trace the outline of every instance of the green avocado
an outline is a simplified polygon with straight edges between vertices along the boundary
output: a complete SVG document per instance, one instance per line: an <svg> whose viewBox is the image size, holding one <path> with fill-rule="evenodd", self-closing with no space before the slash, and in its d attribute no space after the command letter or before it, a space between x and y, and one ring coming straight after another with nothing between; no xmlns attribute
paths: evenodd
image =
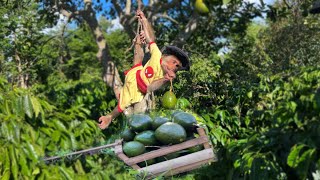
<svg viewBox="0 0 320 180"><path fill-rule="evenodd" d="M155 117L153 121L152 122L152 128L155 130L160 126L165 123L169 121L169 119L165 117Z"/></svg>
<svg viewBox="0 0 320 180"><path fill-rule="evenodd" d="M135 133L130 129L126 129L121 133L121 137L124 141L129 142L127 141L132 141L134 139L135 135Z"/></svg>
<svg viewBox="0 0 320 180"><path fill-rule="evenodd" d="M171 114L171 118L173 119L175 115L179 113L183 112L185 111L179 110L174 110Z"/></svg>
<svg viewBox="0 0 320 180"><path fill-rule="evenodd" d="M140 132L151 129L152 124L152 120L150 116L143 114L133 114L129 120L129 125L133 131Z"/></svg>
<svg viewBox="0 0 320 180"><path fill-rule="evenodd" d="M133 157L144 153L146 149L145 150L145 146L141 143L136 141L132 141L125 143L123 146L123 152L129 157Z"/></svg>
<svg viewBox="0 0 320 180"><path fill-rule="evenodd" d="M196 119L193 115L186 112L182 112L175 114L173 117L173 122L174 122L181 125L182 126L186 129L188 130L192 129L195 124L197 123Z"/></svg>
<svg viewBox="0 0 320 180"><path fill-rule="evenodd" d="M134 141L136 141L140 142L145 145L148 146L156 145L157 144L157 140L156 140L154 131L150 130L146 130L148 131L144 131L138 134L134 137Z"/></svg>
<svg viewBox="0 0 320 180"><path fill-rule="evenodd" d="M184 128L180 125L176 123L170 122L163 124L155 130L155 136L157 140L164 144L177 144L182 142L186 140L186 132Z"/></svg>

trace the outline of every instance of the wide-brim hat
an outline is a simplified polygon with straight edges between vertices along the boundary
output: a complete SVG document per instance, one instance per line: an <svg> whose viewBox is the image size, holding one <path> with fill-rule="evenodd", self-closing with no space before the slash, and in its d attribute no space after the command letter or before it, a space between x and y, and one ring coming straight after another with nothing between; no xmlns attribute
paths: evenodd
<svg viewBox="0 0 320 180"><path fill-rule="evenodd" d="M182 64L182 68L179 70L184 70L188 71L190 69L190 65L189 58L187 53L181 49L175 46L164 46L166 47L162 48L162 54L169 55L173 55L177 57Z"/></svg>
<svg viewBox="0 0 320 180"><path fill-rule="evenodd" d="M320 13L320 1L317 1L313 3L312 8L308 11L312 14L316 14Z"/></svg>

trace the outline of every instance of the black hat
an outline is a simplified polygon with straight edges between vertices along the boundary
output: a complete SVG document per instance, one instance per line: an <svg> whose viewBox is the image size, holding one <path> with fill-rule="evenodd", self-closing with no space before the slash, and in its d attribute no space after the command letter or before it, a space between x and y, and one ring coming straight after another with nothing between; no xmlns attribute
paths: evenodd
<svg viewBox="0 0 320 180"><path fill-rule="evenodd" d="M187 72L190 68L190 66L188 54L179 48L175 46L166 46L162 49L162 53L168 55L173 55L177 57L180 61L182 63L182 67L181 70L187 70Z"/></svg>
<svg viewBox="0 0 320 180"><path fill-rule="evenodd" d="M316 14L320 13L320 1L315 1L317 2L314 2L312 7L309 12L312 14Z"/></svg>

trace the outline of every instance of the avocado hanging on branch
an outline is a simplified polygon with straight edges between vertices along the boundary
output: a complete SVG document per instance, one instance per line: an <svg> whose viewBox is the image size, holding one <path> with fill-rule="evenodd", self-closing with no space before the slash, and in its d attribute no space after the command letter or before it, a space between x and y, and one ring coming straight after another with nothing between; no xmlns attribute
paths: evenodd
<svg viewBox="0 0 320 180"><path fill-rule="evenodd" d="M173 89L172 80L170 80L171 85L170 86L170 90L165 93L162 98L162 106L165 108L170 109L174 109L176 105L177 101L177 99L174 93L173 94Z"/></svg>
<svg viewBox="0 0 320 180"><path fill-rule="evenodd" d="M201 14L205 14L209 13L209 10L207 6L203 1L204 0L196 0L195 4L194 4L196 11L200 13Z"/></svg>

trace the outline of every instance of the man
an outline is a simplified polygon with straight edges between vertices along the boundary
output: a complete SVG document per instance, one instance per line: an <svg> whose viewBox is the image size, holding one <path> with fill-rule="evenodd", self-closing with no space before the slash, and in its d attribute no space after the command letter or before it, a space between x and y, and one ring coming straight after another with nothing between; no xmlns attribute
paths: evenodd
<svg viewBox="0 0 320 180"><path fill-rule="evenodd" d="M117 107L109 114L105 116L101 116L99 119L99 127L103 129L107 128L113 119L114 119L125 109L130 106L143 100L145 94L157 90L169 81L172 81L176 76L176 72L179 70L189 70L189 62L188 55L183 51L177 47L173 46L166 46L162 52L159 49L155 42L155 37L152 29L149 23L144 15L142 11L137 11L137 16L141 23L144 30L140 34L140 40L138 37L135 46L134 62L134 66L129 70L125 72L126 76L124 85L120 93L119 101ZM149 48L151 56L147 63L143 67L142 65L143 53L141 45L141 42L146 42Z"/></svg>

